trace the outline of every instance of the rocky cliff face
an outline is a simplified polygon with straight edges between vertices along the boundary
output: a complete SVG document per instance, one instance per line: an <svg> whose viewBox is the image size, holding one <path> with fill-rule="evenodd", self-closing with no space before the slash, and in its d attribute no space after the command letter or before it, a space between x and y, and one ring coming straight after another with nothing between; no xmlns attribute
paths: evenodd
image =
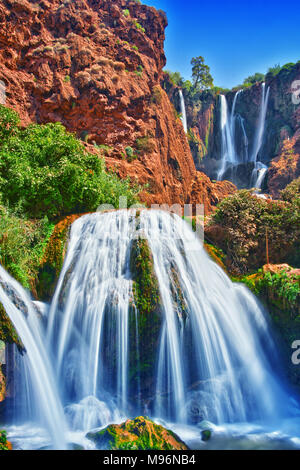
<svg viewBox="0 0 300 470"><path fill-rule="evenodd" d="M0 0L0 78L6 85L7 105L18 109L24 124L35 122L42 123L60 121L70 130L83 139L92 150L105 154L107 165L123 177L129 176L143 185L149 184L142 193L142 199L147 203L185 203L189 198L197 173L183 128L165 92L160 85L165 58L163 49L165 28L168 22L164 13L133 1L121 0L76 0L72 1L46 0L39 2L32 0ZM211 192L219 193L219 189L207 179L207 186L202 189L201 197L209 211L212 207ZM223 188L218 198L227 190Z"/></svg>
<svg viewBox="0 0 300 470"><path fill-rule="evenodd" d="M277 76L271 78L267 76L266 87L270 87L269 99L266 120L264 141L258 158L269 166L272 161L268 181L268 189L273 196L278 197L278 191L299 176L299 143L300 121L300 105L296 103L298 97L295 93L293 101L294 83L300 80L300 63L284 67ZM190 145L197 169L203 171L211 177L216 177L218 167L221 154L220 101L219 95L214 96L209 93L203 93L203 98L197 103L190 102L186 95L186 102L188 125L190 129L189 138ZM261 83L257 83L251 87L244 89L237 99L236 106L236 113L242 117L249 144L249 152L251 152L254 144L256 128L259 118L262 90ZM253 167L244 165L238 169L236 178L241 187L246 185L244 179L249 180ZM166 86L169 94L177 109L179 109L176 87ZM237 149L242 147L243 136L241 127L237 125L236 140ZM231 109L236 91L230 91L226 96L229 107Z"/></svg>

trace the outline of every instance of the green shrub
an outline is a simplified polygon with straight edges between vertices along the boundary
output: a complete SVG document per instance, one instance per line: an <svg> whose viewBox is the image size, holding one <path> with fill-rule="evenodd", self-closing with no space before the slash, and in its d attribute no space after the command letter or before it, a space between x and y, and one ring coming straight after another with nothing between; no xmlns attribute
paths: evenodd
<svg viewBox="0 0 300 470"><path fill-rule="evenodd" d="M160 86L159 85L155 85L153 88L153 90L151 98L151 102L160 105L162 101L162 90Z"/></svg>
<svg viewBox="0 0 300 470"><path fill-rule="evenodd" d="M67 83L71 82L69 81L71 80L69 75L66 75L64 78L64 82Z"/></svg>
<svg viewBox="0 0 300 470"><path fill-rule="evenodd" d="M145 33L145 28L143 28L141 24L137 22L134 23L136 28L140 31L144 33Z"/></svg>
<svg viewBox="0 0 300 470"><path fill-rule="evenodd" d="M7 450L8 450L7 439L7 435L6 431L0 431L0 451Z"/></svg>
<svg viewBox="0 0 300 470"><path fill-rule="evenodd" d="M136 146L139 153L150 153L154 151L155 149L155 143L153 139L152 140L149 136L146 136L136 139Z"/></svg>
<svg viewBox="0 0 300 470"><path fill-rule="evenodd" d="M137 157L134 153L134 151L132 147L128 146L125 149L126 157L127 155L127 160L130 162L136 159Z"/></svg>
<svg viewBox="0 0 300 470"><path fill-rule="evenodd" d="M26 288L31 288L37 275L39 265L45 248L55 224L50 224L47 218L40 220L27 220L14 214L13 212L0 205L0 262L11 275Z"/></svg>
<svg viewBox="0 0 300 470"><path fill-rule="evenodd" d="M126 10L123 10L123 14L125 17L129 17L130 15L130 11L128 9L124 9Z"/></svg>
<svg viewBox="0 0 300 470"><path fill-rule="evenodd" d="M10 207L19 213L25 214L30 217L41 218L46 216L51 220L69 214L95 210L101 204L106 203L118 208L119 196L127 196L129 205L137 201L138 188L131 188L129 180L120 180L116 175L106 172L104 161L99 156L88 153L81 142L72 134L66 131L62 124L58 123L42 125L31 125L24 129L19 128L16 124L16 114L13 113L8 125L6 107L0 106L0 134L7 136L0 144L0 198L3 204Z"/></svg>
<svg viewBox="0 0 300 470"><path fill-rule="evenodd" d="M253 196L246 190L242 190L225 199L218 205L209 225L217 225L218 232L223 234L218 243L241 273L257 269L266 263L266 240L268 240L270 263L277 263L290 262L294 267L300 263L299 254L299 236L300 218L299 195L295 194L291 201L272 202Z"/></svg>

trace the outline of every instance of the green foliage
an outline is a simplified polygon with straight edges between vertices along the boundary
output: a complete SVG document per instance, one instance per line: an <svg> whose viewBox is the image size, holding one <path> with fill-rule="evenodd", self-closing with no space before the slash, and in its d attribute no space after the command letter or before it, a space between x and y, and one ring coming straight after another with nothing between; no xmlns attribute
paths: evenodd
<svg viewBox="0 0 300 470"><path fill-rule="evenodd" d="M31 288L36 277L40 261L43 255L44 250L54 227L54 225L50 223L46 217L40 220L27 220L14 214L13 212L0 205L0 262L11 275L26 288Z"/></svg>
<svg viewBox="0 0 300 470"><path fill-rule="evenodd" d="M157 104L161 104L162 100L162 90L160 86L158 85L157 85L153 87L153 90L151 98L151 102Z"/></svg>
<svg viewBox="0 0 300 470"><path fill-rule="evenodd" d="M0 451L7 450L8 450L7 439L7 435L6 431L0 431Z"/></svg>
<svg viewBox="0 0 300 470"><path fill-rule="evenodd" d="M138 52L139 50L139 49L135 44L134 46L133 44L132 49Z"/></svg>
<svg viewBox="0 0 300 470"><path fill-rule="evenodd" d="M134 24L137 29L142 32L145 33L145 28L143 27L142 26L140 23L136 22Z"/></svg>
<svg viewBox="0 0 300 470"><path fill-rule="evenodd" d="M258 268L266 262L266 234L268 238L270 263L279 263L292 261L293 266L299 264L299 234L300 220L299 195L295 194L291 201L273 202L264 200L251 195L250 191L242 190L223 200L218 206L209 224L219 226L219 231L223 233L220 243L223 250L231 260L232 265L236 267L242 274L250 270Z"/></svg>
<svg viewBox="0 0 300 470"><path fill-rule="evenodd" d="M127 9L125 9L124 8L123 13L125 17L129 17L130 15L130 11Z"/></svg>
<svg viewBox="0 0 300 470"><path fill-rule="evenodd" d="M280 196L281 199L290 203L299 205L300 201L300 177L291 182L289 185L287 185L285 189L281 191Z"/></svg>
<svg viewBox="0 0 300 470"><path fill-rule="evenodd" d="M168 70L166 70L165 73L169 76L170 80L173 84L173 85L177 86L182 87L184 80L180 73L178 72L172 72Z"/></svg>
<svg viewBox="0 0 300 470"><path fill-rule="evenodd" d="M9 108L6 107L2 105L0 105L0 146L2 141L7 139L17 132L19 123L20 123L20 119L17 113Z"/></svg>
<svg viewBox="0 0 300 470"><path fill-rule="evenodd" d="M67 83L71 82L69 81L71 80L69 75L66 75L64 78L64 82Z"/></svg>
<svg viewBox="0 0 300 470"><path fill-rule="evenodd" d="M137 157L134 153L134 151L132 147L128 146L125 149L125 151L127 158L128 161L131 162L136 159L137 159Z"/></svg>
<svg viewBox="0 0 300 470"><path fill-rule="evenodd" d="M265 79L265 75L261 73L255 73L255 74L248 77L244 80L244 84L248 85L248 84L252 85L258 82L263 82Z"/></svg>
<svg viewBox="0 0 300 470"><path fill-rule="evenodd" d="M274 65L275 66L269 68L267 73L266 78L270 78L269 79L276 76L280 72L281 68L280 64L278 64Z"/></svg>
<svg viewBox="0 0 300 470"><path fill-rule="evenodd" d="M155 147L155 142L149 136L146 136L136 139L136 146L139 153L150 153L154 151Z"/></svg>
<svg viewBox="0 0 300 470"><path fill-rule="evenodd" d="M279 308L281 312L288 314L291 317L299 315L300 293L300 276L283 269L277 273L265 272L260 268L256 274L242 278L241 281L246 284L249 289L253 291L254 294L267 301L269 305Z"/></svg>
<svg viewBox="0 0 300 470"><path fill-rule="evenodd" d="M191 62L192 68L192 75L194 87L202 90L206 89L214 87L213 86L213 79L210 73L210 68L204 63L204 59L202 56L198 56L200 57L192 58Z"/></svg>
<svg viewBox="0 0 300 470"><path fill-rule="evenodd" d="M94 210L101 204L106 203L118 207L119 196L127 196L129 205L136 203L138 188L131 188L129 180L120 180L116 175L106 172L104 161L99 156L88 153L81 142L72 134L68 133L60 123L52 123L44 125L30 125L26 129L22 129L17 126L16 114L10 114L10 120L8 125L6 107L0 106L0 133L6 137L0 141L0 196L3 204L17 211L31 217L42 218L46 216L51 220L68 214Z"/></svg>

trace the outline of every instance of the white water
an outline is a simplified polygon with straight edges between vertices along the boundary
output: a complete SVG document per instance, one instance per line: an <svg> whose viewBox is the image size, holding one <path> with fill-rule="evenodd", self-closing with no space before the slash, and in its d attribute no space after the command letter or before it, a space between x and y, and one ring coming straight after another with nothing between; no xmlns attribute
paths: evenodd
<svg viewBox="0 0 300 470"><path fill-rule="evenodd" d="M177 216L160 211L141 211L140 222L136 218L135 211L123 211L83 216L73 224L66 258L48 316L48 328L47 339L32 310L30 299L20 286L1 269L1 278L18 293L30 313L26 319L20 308L16 308L6 293L7 289L0 288L0 299L24 342L28 356L31 386L36 392L34 400L41 413L32 417L37 429L45 428L53 447L60 448L67 446L65 441L78 442L89 448L85 435L88 431L141 414L141 401L149 414L181 425L196 424L205 419L220 425L259 422L264 429L286 417L293 416L293 404L276 371L277 353L264 312L255 298L245 287L232 283L222 270L208 257L189 225ZM154 367L150 374L154 381L154 401L145 396L145 384L137 382L139 390L132 389L129 366L132 351L136 351L135 357L139 360L143 339L137 320L139 314L133 303L130 257L132 243L136 235L136 224L149 241L161 296L161 331ZM23 441L26 448L41 446L41 431L28 435L26 421L22 427L8 429L16 443ZM132 364L139 371L143 364Z"/></svg>
<svg viewBox="0 0 300 470"><path fill-rule="evenodd" d="M256 162L257 162L258 155L260 150L262 146L265 127L265 123L268 104L270 88L266 89L265 83L262 83L262 96L260 110L259 118L255 137L253 150L251 158L251 161Z"/></svg>
<svg viewBox="0 0 300 470"><path fill-rule="evenodd" d="M185 133L187 133L188 129L187 123L187 119L185 103L183 93L181 89L179 91L180 100L181 114L181 118L183 125Z"/></svg>
<svg viewBox="0 0 300 470"><path fill-rule="evenodd" d="M220 94L221 108L221 117L220 123L222 140L221 155L219 170L217 176L217 180L222 180L226 171L230 168L233 173L231 179L235 182L234 170L239 165L243 163L254 162L254 168L252 173L250 185L260 188L266 175L266 171L260 171L268 168L257 160L263 144L266 117L268 106L270 88L266 88L265 83L262 83L262 97L260 106L259 117L257 122L252 151L250 156L248 150L249 142L245 128L245 121L240 115L235 113L237 101L241 90L235 94L231 112L229 112L226 97ZM243 138L243 142L242 149L237 150L236 136L237 132L237 122L240 125Z"/></svg>
<svg viewBox="0 0 300 470"><path fill-rule="evenodd" d="M67 430L62 407L57 390L57 384L55 380L50 357L45 349L41 322L38 318L33 304L24 289L0 266L0 299L2 304L18 333L27 352L24 356L24 371L28 371L31 388L27 391L31 394L31 402L33 402L35 411L32 417L26 416L26 409L24 409L24 415L28 418L38 419L46 428L49 434L55 448L62 449L66 447L65 436ZM13 302L8 294L8 292L15 297L17 306Z"/></svg>
<svg viewBox="0 0 300 470"><path fill-rule="evenodd" d="M226 97L224 95L220 95L221 105L221 124L222 146L222 154L220 166L220 169L218 173L218 179L221 180L228 166L228 165L235 166L237 165L239 160L235 148L235 127L236 119L235 110L237 99L241 91L238 91L235 95L232 108L231 113L229 113Z"/></svg>
<svg viewBox="0 0 300 470"><path fill-rule="evenodd" d="M268 167L262 163L257 161L254 169L252 173L252 179L251 186L259 190L261 189L267 173L268 171Z"/></svg>

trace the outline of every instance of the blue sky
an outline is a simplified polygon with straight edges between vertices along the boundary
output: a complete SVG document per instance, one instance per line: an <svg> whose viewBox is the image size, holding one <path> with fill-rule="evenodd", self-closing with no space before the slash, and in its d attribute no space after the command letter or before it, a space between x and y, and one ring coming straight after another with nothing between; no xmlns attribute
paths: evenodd
<svg viewBox="0 0 300 470"><path fill-rule="evenodd" d="M211 69L215 85L230 88L243 82L244 78L257 72L266 72L268 68L278 63L282 65L289 62L297 62L300 58L300 0L285 0L280 2L276 0L226 0L222 1L218 0L143 0L143 3L163 10L167 13L169 24L166 31L166 37L165 50L167 58L167 68L173 71L179 71L186 79L190 78L191 72L190 59L201 54Z"/></svg>

